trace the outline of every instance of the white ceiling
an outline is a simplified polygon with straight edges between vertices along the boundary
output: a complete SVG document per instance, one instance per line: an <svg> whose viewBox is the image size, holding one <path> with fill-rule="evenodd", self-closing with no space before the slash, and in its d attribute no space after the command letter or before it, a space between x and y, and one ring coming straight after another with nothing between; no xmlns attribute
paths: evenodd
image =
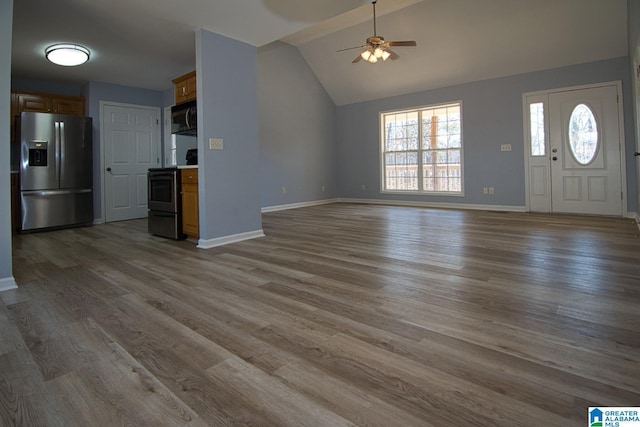
<svg viewBox="0 0 640 427"><path fill-rule="evenodd" d="M171 79L195 68L195 29L202 28L258 47L280 40L296 45L337 105L345 104L456 84L627 55L626 0L378 0L378 34L389 40L416 40L419 46L394 49L401 59L373 65L363 61L351 64L359 50L337 53L338 49L360 45L373 33L370 0L191 0L187 2L170 0L14 0L12 71L14 77L65 82L97 81L156 90L171 88ZM43 59L44 48L56 42L75 42L89 47L93 53L90 62L80 67L57 67Z"/></svg>

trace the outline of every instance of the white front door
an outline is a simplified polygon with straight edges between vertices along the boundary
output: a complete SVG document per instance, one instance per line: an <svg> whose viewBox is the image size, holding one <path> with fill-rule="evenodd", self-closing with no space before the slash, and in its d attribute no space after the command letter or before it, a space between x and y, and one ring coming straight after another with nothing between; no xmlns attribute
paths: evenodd
<svg viewBox="0 0 640 427"><path fill-rule="evenodd" d="M147 217L147 172L149 168L160 167L160 141L159 120L160 110L154 107L134 106L104 103L102 107L101 133L103 137L104 157L104 186L105 222Z"/></svg>
<svg viewBox="0 0 640 427"><path fill-rule="evenodd" d="M580 89L553 92L543 95L533 95L528 98L529 127L531 131L529 139L529 201L531 211L618 216L623 215L623 186L621 160L622 149L620 113L618 109L618 86L614 84Z"/></svg>
<svg viewBox="0 0 640 427"><path fill-rule="evenodd" d="M621 142L618 115L617 86L603 87L556 93L549 95L551 166L552 196L552 208L554 212L622 216Z"/></svg>

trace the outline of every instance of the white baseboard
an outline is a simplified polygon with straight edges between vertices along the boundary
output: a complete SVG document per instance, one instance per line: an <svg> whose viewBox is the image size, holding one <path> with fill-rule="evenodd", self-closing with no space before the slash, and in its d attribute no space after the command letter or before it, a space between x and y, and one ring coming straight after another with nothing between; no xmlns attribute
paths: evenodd
<svg viewBox="0 0 640 427"><path fill-rule="evenodd" d="M0 291L5 291L18 288L14 278L13 277L9 277L7 278L0 278Z"/></svg>
<svg viewBox="0 0 640 427"><path fill-rule="evenodd" d="M104 222L106 221L102 218L94 218L93 225L98 225L106 223Z"/></svg>
<svg viewBox="0 0 640 427"><path fill-rule="evenodd" d="M261 237L264 237L265 235L262 229L258 230L231 235L210 239L199 239L198 242L197 247L201 249L208 249L229 244L243 241Z"/></svg>
<svg viewBox="0 0 640 427"><path fill-rule="evenodd" d="M278 205L266 207L261 208L261 212L264 213L280 211L284 210L300 208L320 205L334 203L338 201L338 199L325 199L313 201L296 203L283 205Z"/></svg>
<svg viewBox="0 0 640 427"><path fill-rule="evenodd" d="M525 206L499 205L483 205L475 204L453 203L431 202L409 201L393 200L371 199L362 199L340 198L335 201L342 203L378 204L381 205L406 206L413 207L426 207L452 209L483 210L488 211L528 212L527 211Z"/></svg>

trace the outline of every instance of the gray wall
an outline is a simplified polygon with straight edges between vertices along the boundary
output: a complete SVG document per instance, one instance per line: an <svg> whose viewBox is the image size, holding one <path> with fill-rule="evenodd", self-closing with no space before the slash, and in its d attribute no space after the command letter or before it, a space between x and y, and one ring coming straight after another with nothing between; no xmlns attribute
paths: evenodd
<svg viewBox="0 0 640 427"><path fill-rule="evenodd" d="M627 9L628 29L629 51L631 55L640 40L640 0L627 0Z"/></svg>
<svg viewBox="0 0 640 427"><path fill-rule="evenodd" d="M84 96L83 87L75 84L43 81L19 78L13 77L11 83L11 89L18 91L22 90L27 91L33 91L54 94L72 96Z"/></svg>
<svg viewBox="0 0 640 427"><path fill-rule="evenodd" d="M627 4L628 8L628 33L629 55L631 67L631 75L635 74L634 65L634 57L637 47L640 46L640 0L628 0ZM634 125L636 140L636 144L635 151L640 152L640 100L638 96L639 89L635 84L632 88L632 94ZM637 218L640 222L640 157L637 157L635 163L637 170L637 198L638 202L636 212ZM638 79L633 82L637 83Z"/></svg>
<svg viewBox="0 0 640 427"><path fill-rule="evenodd" d="M188 150L193 148L197 148L197 137L193 136L183 135L176 135L176 153L177 165L186 165L186 154Z"/></svg>
<svg viewBox="0 0 640 427"><path fill-rule="evenodd" d="M200 206L200 241L208 240L245 233L260 231L262 227L260 203L258 122L257 79L257 48L204 30L197 30L196 35L196 56L198 115L199 196ZM209 138L221 138L224 142L224 150L208 150Z"/></svg>
<svg viewBox="0 0 640 427"><path fill-rule="evenodd" d="M13 0L0 0L0 178L0 289L15 286L12 270L11 209L10 182L10 112L11 72L12 30Z"/></svg>
<svg viewBox="0 0 640 427"><path fill-rule="evenodd" d="M337 129L339 169L338 175L339 191L342 197L409 201L413 202L452 203L521 207L525 205L525 182L522 95L526 92L612 81L622 81L624 95L628 212L634 212L637 206L636 163L633 157L635 142L630 88L629 59L624 57L615 59L477 82L367 102L338 107L338 120ZM379 136L379 112L462 100L463 107L464 169L464 197L442 196L392 195L380 193ZM483 186L494 186L496 195L483 195ZM500 144L512 144L512 152L500 152ZM366 191L362 191L362 185L366 185Z"/></svg>
<svg viewBox="0 0 640 427"><path fill-rule="evenodd" d="M333 198L337 194L335 177L337 169L335 124L336 120L336 106L296 47L280 42L275 42L258 49L258 87L260 131L260 163L261 207L267 207ZM282 187L286 187L286 194L282 193Z"/></svg>

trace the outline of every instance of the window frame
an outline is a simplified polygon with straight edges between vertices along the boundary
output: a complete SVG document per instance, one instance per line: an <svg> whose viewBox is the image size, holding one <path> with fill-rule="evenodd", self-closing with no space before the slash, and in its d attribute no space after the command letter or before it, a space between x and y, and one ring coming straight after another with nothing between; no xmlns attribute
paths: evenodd
<svg viewBox="0 0 640 427"><path fill-rule="evenodd" d="M452 101L394 110L383 111L379 113L379 155L380 183L380 192L387 194L401 194L424 195L455 197L465 197L464 172L464 155L463 104L462 100ZM422 140L422 114L424 110L433 110L451 107L453 106L458 107L460 112L460 191L453 192L447 191L440 191L424 190L424 173L423 152L432 151L423 149ZM418 189L414 190L398 190L386 189L385 156L386 139L385 116L395 114L406 114L409 113L418 113L418 141L419 145L417 150L418 156ZM416 150L406 150L413 152Z"/></svg>
<svg viewBox="0 0 640 427"><path fill-rule="evenodd" d="M547 122L548 124L547 115L548 117L547 107L548 107L546 99L533 99L527 102L527 115L525 123L528 130L527 138L528 142L528 154L530 157L539 158L549 157L548 150L548 142L547 144L548 137L547 133L548 129ZM533 123L533 119L531 107L535 105L540 105L541 109L541 118L542 120L541 127L534 128ZM534 153L534 130L542 130L542 145L541 147L543 152L540 154ZM537 124L540 125L539 121Z"/></svg>

